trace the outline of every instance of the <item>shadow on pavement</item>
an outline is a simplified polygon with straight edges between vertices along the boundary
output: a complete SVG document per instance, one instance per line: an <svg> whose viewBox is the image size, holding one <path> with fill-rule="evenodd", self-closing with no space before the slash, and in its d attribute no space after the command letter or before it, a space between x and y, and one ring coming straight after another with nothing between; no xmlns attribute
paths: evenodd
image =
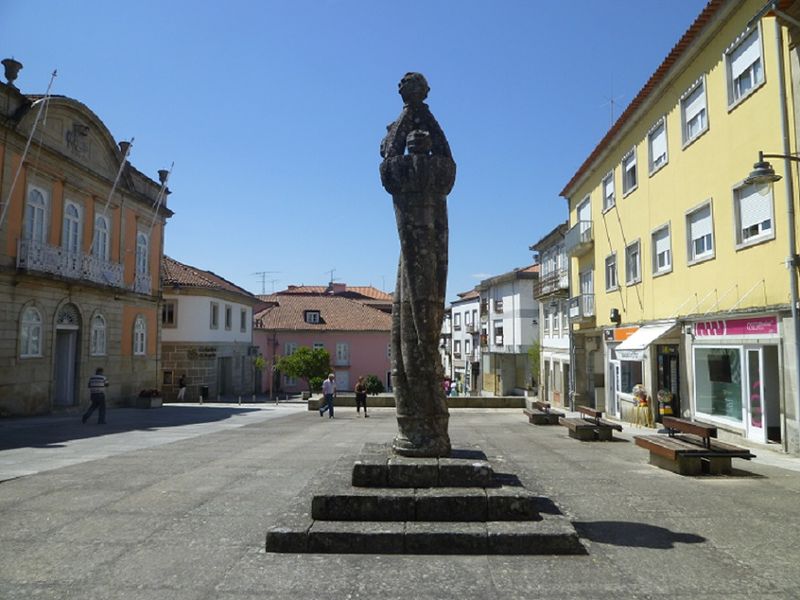
<svg viewBox="0 0 800 600"><path fill-rule="evenodd" d="M97 437L113 433L132 431L145 431L164 428L222 421L236 415L272 409L268 408L253 409L236 406L231 407L186 405L166 405L157 409L108 408L105 425L97 424L98 412L94 413L86 424L81 423L81 413L69 416L49 417L36 417L0 420L0 450L20 448L48 448L63 447L63 442Z"/></svg>
<svg viewBox="0 0 800 600"><path fill-rule="evenodd" d="M676 543L692 544L706 542L706 538L695 534L675 532L663 527L640 523L620 521L599 521L595 522L574 522L573 524L580 537L589 540L600 543L620 546L639 547L658 549L673 549Z"/></svg>

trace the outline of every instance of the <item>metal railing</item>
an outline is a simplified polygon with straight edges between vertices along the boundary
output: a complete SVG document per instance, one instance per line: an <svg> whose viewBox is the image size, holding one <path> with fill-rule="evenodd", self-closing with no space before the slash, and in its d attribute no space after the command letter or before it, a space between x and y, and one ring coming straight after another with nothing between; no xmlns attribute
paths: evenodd
<svg viewBox="0 0 800 600"><path fill-rule="evenodd" d="M559 292L566 292L569 287L569 273L568 269L564 268L548 274L540 278L534 285L534 297L538 298L542 296Z"/></svg>
<svg viewBox="0 0 800 600"><path fill-rule="evenodd" d="M578 256L588 251L593 245L593 227L591 221L578 221L575 225L568 230L565 236L564 241L565 252L571 256Z"/></svg>
<svg viewBox="0 0 800 600"><path fill-rule="evenodd" d="M569 299L569 318L572 320L581 320L595 317L594 294L581 294Z"/></svg>
<svg viewBox="0 0 800 600"><path fill-rule="evenodd" d="M80 253L71 252L61 247L31 240L22 240L18 241L17 262L17 268L37 272L50 274L70 279L81 280L87 280L95 283L123 288L123 265L118 263L112 263L94 256ZM148 274L146 284L140 282L138 291L149 294L151 290L150 278Z"/></svg>

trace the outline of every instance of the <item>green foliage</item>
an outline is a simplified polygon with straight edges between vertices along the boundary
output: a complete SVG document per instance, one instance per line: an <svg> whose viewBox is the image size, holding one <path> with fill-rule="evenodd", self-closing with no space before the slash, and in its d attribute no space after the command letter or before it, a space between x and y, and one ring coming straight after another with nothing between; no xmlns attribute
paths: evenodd
<svg viewBox="0 0 800 600"><path fill-rule="evenodd" d="M540 379L540 371L541 367L540 358L540 353L541 351L540 344L537 340L528 350L528 354L530 362L532 385L535 386Z"/></svg>
<svg viewBox="0 0 800 600"><path fill-rule="evenodd" d="M380 379L375 375L370 374L365 377L365 382L366 390L368 394L376 395L385 391L384 385Z"/></svg>
<svg viewBox="0 0 800 600"><path fill-rule="evenodd" d="M259 370L263 370L266 366L266 362L263 356L260 355L253 357L252 362L255 369Z"/></svg>
<svg viewBox="0 0 800 600"><path fill-rule="evenodd" d="M308 347L299 347L292 355L280 357L275 365L276 369L285 375L302 379L304 380L309 388L309 391L313 391L313 385L312 380L319 378L321 387L321 380L328 376L330 369L330 354L323 348L312 349Z"/></svg>
<svg viewBox="0 0 800 600"><path fill-rule="evenodd" d="M322 389L322 385L325 379L324 377L311 377L309 381L310 387L312 392L320 392Z"/></svg>

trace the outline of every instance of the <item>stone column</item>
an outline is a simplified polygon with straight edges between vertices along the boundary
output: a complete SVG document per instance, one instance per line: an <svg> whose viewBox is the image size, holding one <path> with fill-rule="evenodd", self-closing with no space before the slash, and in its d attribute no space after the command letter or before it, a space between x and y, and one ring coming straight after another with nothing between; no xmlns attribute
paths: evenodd
<svg viewBox="0 0 800 600"><path fill-rule="evenodd" d="M406 102L399 118L391 125L381 147L384 159L380 168L382 183L393 199L401 248L392 313L392 373L399 430L393 444L395 452L403 456L434 457L449 455L451 449L448 431L449 416L443 388L443 373L438 350L439 338L443 320L447 271L448 232L446 197L454 184L456 167L444 135L423 100L429 89L422 75L409 73L400 82L400 92Z"/></svg>

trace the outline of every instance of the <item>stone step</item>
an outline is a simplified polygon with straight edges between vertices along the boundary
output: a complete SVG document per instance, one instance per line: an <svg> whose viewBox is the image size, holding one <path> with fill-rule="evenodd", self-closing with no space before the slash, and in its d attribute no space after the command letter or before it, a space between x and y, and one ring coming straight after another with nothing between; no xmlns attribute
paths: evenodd
<svg viewBox="0 0 800 600"><path fill-rule="evenodd" d="M326 521L287 517L286 524L268 529L266 539L266 552L287 553L419 554L514 554L518 555L587 554L574 528L567 518L562 515L543 514L541 519L536 521L491 521L483 523L465 522L422 522Z"/></svg>
<svg viewBox="0 0 800 600"><path fill-rule="evenodd" d="M444 487L404 489L380 488L363 488L333 485L313 494L311 515L315 519L329 521L440 521L445 522L526 521L539 519L539 511L547 510L549 500L522 487L501 485L487 488L448 488Z"/></svg>
<svg viewBox="0 0 800 600"><path fill-rule="evenodd" d="M433 487L483 487L491 484L494 476L493 470L484 453L476 448L454 449L449 457L437 458L413 458L394 455L389 445L365 445L365 449L354 462L352 472L352 485L360 487L385 487L408 488Z"/></svg>

